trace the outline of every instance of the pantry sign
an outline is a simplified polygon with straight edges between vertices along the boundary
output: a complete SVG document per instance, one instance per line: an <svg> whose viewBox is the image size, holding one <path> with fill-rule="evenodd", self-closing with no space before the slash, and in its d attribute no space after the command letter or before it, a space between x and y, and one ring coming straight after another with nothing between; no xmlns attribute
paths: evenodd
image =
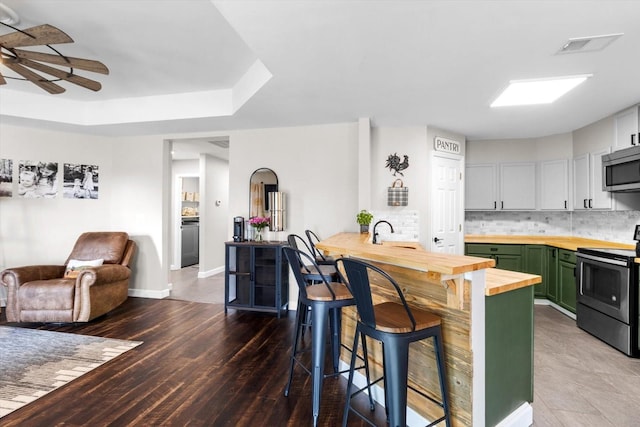
<svg viewBox="0 0 640 427"><path fill-rule="evenodd" d="M437 136L434 139L434 147L436 151L444 152L454 154L461 155L461 146L460 142Z"/></svg>

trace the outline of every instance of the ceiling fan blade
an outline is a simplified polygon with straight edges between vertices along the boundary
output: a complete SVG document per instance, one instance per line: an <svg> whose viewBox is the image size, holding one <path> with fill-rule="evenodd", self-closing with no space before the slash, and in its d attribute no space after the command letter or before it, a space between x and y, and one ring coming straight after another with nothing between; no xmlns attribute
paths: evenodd
<svg viewBox="0 0 640 427"><path fill-rule="evenodd" d="M72 43L73 41L67 34L57 28L47 24L42 25L11 33L0 36L0 45L6 48L10 48L26 46L46 45L51 44Z"/></svg>
<svg viewBox="0 0 640 427"><path fill-rule="evenodd" d="M19 63L26 67L51 75L60 79L65 80L88 89L95 91L99 91L102 87L99 82L76 75L68 73L67 71L61 70L26 59L21 59L17 60L13 60L5 61L5 63L10 61Z"/></svg>
<svg viewBox="0 0 640 427"><path fill-rule="evenodd" d="M105 65L98 61L79 58L65 57L58 55L15 49L13 51L16 55L18 57L22 59L29 59L43 62L70 67L103 74L109 74L109 70Z"/></svg>
<svg viewBox="0 0 640 427"><path fill-rule="evenodd" d="M6 84L6 80L2 75L0 72L0 85L2 85Z"/></svg>
<svg viewBox="0 0 640 427"><path fill-rule="evenodd" d="M2 63L8 68L40 87L46 91L52 94L57 94L65 92L64 88L58 85L47 80L38 74L33 72L19 64L11 61L8 61L3 58Z"/></svg>

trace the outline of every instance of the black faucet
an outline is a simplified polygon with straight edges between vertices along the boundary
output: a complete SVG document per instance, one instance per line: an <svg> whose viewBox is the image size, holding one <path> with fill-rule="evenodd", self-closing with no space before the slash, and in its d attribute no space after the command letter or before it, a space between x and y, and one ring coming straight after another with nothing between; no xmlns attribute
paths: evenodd
<svg viewBox="0 0 640 427"><path fill-rule="evenodd" d="M394 233L394 231L393 227L391 223L385 220L381 220L376 222L373 228L373 237L372 242L373 244L377 244L377 238L378 234L376 231L377 226L381 223L385 223L388 224L391 230L391 233Z"/></svg>

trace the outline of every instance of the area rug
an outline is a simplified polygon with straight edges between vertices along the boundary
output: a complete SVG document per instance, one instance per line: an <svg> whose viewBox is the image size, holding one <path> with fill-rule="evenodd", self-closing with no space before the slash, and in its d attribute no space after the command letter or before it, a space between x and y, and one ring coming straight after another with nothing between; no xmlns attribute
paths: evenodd
<svg viewBox="0 0 640 427"><path fill-rule="evenodd" d="M141 341L128 341L74 334L4 326L0 326L0 418L54 390L141 344Z"/></svg>

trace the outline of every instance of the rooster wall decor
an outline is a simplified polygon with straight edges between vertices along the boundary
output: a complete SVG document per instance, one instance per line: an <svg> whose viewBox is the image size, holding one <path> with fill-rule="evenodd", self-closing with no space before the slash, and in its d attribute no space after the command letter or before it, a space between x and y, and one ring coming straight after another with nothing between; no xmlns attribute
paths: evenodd
<svg viewBox="0 0 640 427"><path fill-rule="evenodd" d="M397 173L404 177L404 174L401 172L409 167L409 160L408 155L403 155L404 160L401 163L401 158L395 153L388 156L385 167L389 168L393 172L393 176L396 176Z"/></svg>

